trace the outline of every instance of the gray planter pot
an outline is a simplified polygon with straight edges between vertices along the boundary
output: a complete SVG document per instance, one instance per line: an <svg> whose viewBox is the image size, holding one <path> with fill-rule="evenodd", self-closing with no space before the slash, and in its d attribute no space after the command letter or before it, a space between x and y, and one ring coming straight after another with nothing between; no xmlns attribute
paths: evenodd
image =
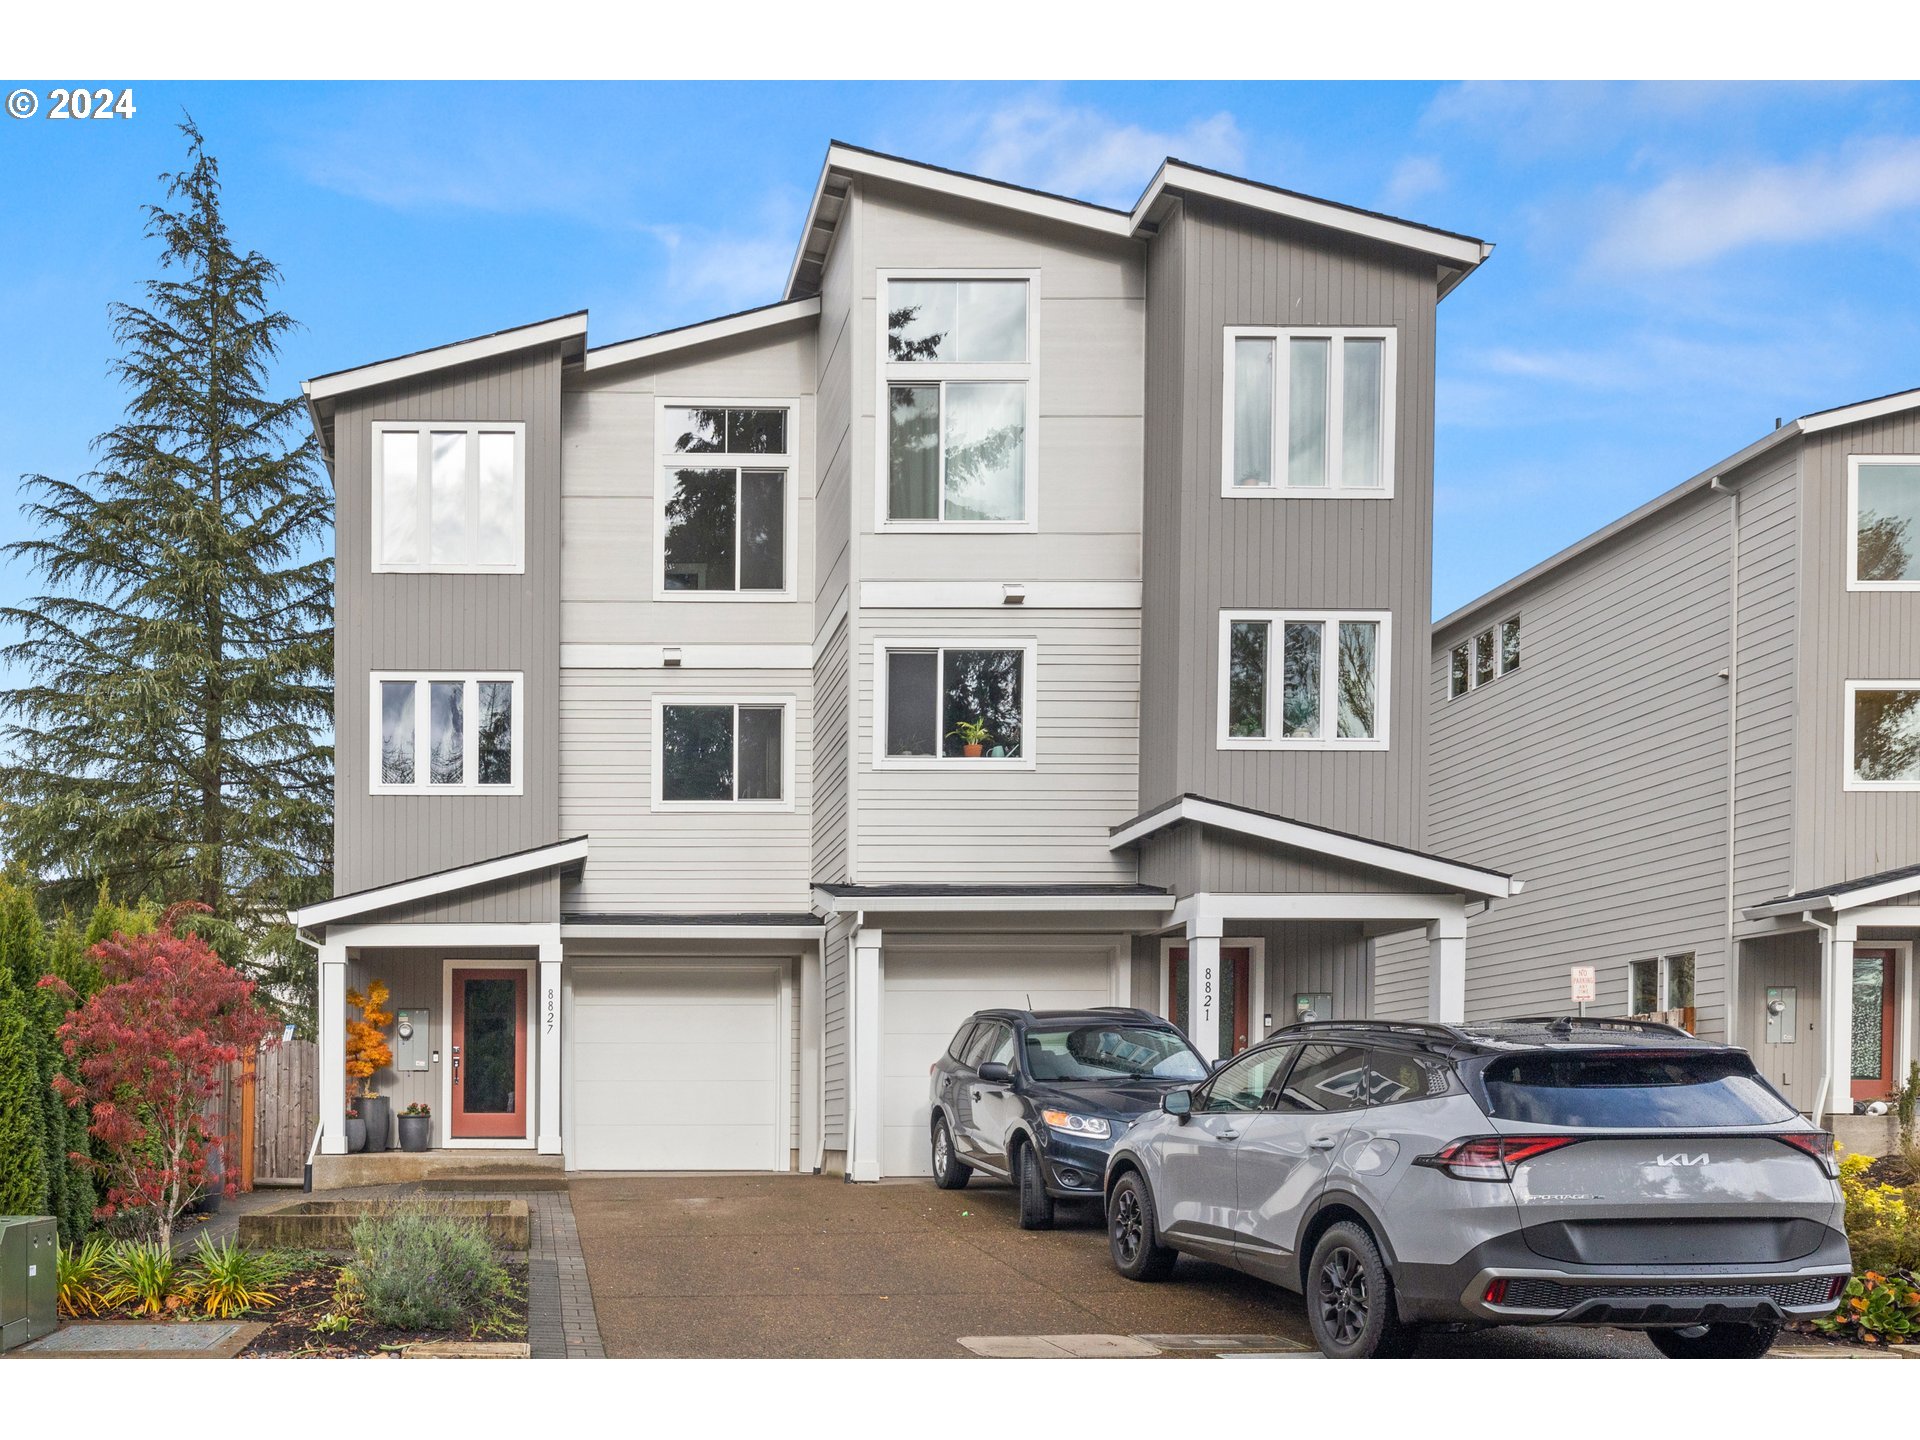
<svg viewBox="0 0 1920 1440"><path fill-rule="evenodd" d="M347 1153L359 1153L365 1150L367 1141L366 1121L358 1115L347 1117L345 1123Z"/></svg>
<svg viewBox="0 0 1920 1440"><path fill-rule="evenodd" d="M370 1153L382 1153L389 1149L391 1130L390 1098L383 1096L371 1096L361 1098L358 1106L365 1122L367 1131L366 1150Z"/></svg>
<svg viewBox="0 0 1920 1440"><path fill-rule="evenodd" d="M409 1116L402 1114L397 1121L400 1150L407 1152L424 1152L430 1148L431 1130L431 1116Z"/></svg>

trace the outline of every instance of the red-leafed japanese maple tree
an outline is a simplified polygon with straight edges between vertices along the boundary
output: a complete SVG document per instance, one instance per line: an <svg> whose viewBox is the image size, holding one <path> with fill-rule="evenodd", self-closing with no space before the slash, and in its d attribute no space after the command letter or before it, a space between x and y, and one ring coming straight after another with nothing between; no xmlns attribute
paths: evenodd
<svg viewBox="0 0 1920 1440"><path fill-rule="evenodd" d="M91 1102L91 1132L108 1158L98 1161L75 1153L75 1161L101 1171L107 1190L97 1217L127 1216L144 1236L169 1245L179 1214L209 1189L209 1154L217 1142L231 1154L233 1141L210 1126L206 1111L222 1090L226 1067L254 1051L276 1025L270 1014L253 1000L255 985L226 964L199 938L174 932L175 907L152 934L133 937L117 934L89 952L101 967L104 986L69 1016L58 1032L70 1072L53 1082L67 1103ZM224 1190L232 1194L237 1166L227 1165ZM49 976L39 983L66 991L64 982Z"/></svg>

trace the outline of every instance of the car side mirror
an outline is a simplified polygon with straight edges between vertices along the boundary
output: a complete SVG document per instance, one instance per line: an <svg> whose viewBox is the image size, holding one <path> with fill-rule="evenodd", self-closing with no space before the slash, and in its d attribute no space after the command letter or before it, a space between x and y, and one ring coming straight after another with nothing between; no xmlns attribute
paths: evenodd
<svg viewBox="0 0 1920 1440"><path fill-rule="evenodd" d="M1193 1092L1185 1089L1173 1089L1162 1094L1161 1107L1164 1112L1177 1117L1183 1122L1193 1112Z"/></svg>
<svg viewBox="0 0 1920 1440"><path fill-rule="evenodd" d="M990 1083L1011 1084L1014 1078L1012 1070L1007 1064L995 1061L988 1061L979 1065L977 1073L979 1080Z"/></svg>

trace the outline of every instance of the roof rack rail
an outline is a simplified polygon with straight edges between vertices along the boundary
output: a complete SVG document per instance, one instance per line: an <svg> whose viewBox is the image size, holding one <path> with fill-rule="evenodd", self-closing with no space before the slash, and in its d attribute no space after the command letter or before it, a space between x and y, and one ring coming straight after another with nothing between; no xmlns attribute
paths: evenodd
<svg viewBox="0 0 1920 1440"><path fill-rule="evenodd" d="M1486 1025L1538 1025L1546 1028L1570 1031L1577 1028L1682 1036L1689 1038L1697 1038L1683 1028L1662 1022L1620 1017L1593 1017L1557 1015L1504 1017L1482 1023Z"/></svg>
<svg viewBox="0 0 1920 1440"><path fill-rule="evenodd" d="M1456 1026L1434 1022L1413 1022L1370 1019L1348 1019L1346 1020L1301 1021L1277 1028L1270 1034L1323 1030L1370 1030L1454 1040L1463 1039L1463 1031Z"/></svg>

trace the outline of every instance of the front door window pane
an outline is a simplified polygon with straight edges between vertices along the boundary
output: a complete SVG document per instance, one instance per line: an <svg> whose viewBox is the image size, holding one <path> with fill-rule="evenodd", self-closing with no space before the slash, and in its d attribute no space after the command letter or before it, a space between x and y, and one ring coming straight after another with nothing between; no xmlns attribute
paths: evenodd
<svg viewBox="0 0 1920 1440"><path fill-rule="evenodd" d="M1260 737L1266 734L1267 649L1270 626L1265 622L1233 622L1230 636L1229 717L1229 734L1236 737Z"/></svg>
<svg viewBox="0 0 1920 1440"><path fill-rule="evenodd" d="M1234 348L1234 484L1246 486L1271 486L1275 389L1274 366L1274 341L1270 338L1236 338Z"/></svg>
<svg viewBox="0 0 1920 1440"><path fill-rule="evenodd" d="M1327 422L1330 343L1327 339L1296 339L1290 340L1289 383L1289 486L1318 488L1327 485Z"/></svg>
<svg viewBox="0 0 1920 1440"><path fill-rule="evenodd" d="M390 785L410 785L415 783L416 685L414 681L382 681L381 686L382 712L382 783Z"/></svg>
<svg viewBox="0 0 1920 1440"><path fill-rule="evenodd" d="M1284 627L1283 736L1287 738L1318 738L1321 732L1320 703L1323 627L1320 622L1288 621Z"/></svg>
<svg viewBox="0 0 1920 1440"><path fill-rule="evenodd" d="M518 528L522 507L516 476L515 461L516 435L504 432L482 432L478 437L479 483L479 509L476 563L484 565L511 565L520 559Z"/></svg>
<svg viewBox="0 0 1920 1440"><path fill-rule="evenodd" d="M889 386L889 518L895 520L930 520L939 519L940 391L937 385L907 386Z"/></svg>
<svg viewBox="0 0 1920 1440"><path fill-rule="evenodd" d="M477 687L476 741L478 765L478 783L485 785L508 785L512 783L512 707L513 685L511 681L479 681Z"/></svg>
<svg viewBox="0 0 1920 1440"><path fill-rule="evenodd" d="M741 590L778 591L784 589L785 528L784 474L777 471L744 471L740 477L740 537L739 582Z"/></svg>
<svg viewBox="0 0 1920 1440"><path fill-rule="evenodd" d="M938 659L936 651L897 651L887 654L887 755L899 757L933 757L939 753L939 707L936 696Z"/></svg>
<svg viewBox="0 0 1920 1440"><path fill-rule="evenodd" d="M1339 679L1340 689L1337 734L1344 739L1369 739L1376 734L1377 666L1378 623L1369 621L1342 621L1339 625Z"/></svg>
<svg viewBox="0 0 1920 1440"><path fill-rule="evenodd" d="M430 560L436 564L457 564L467 562L467 436L465 432L433 432L431 439Z"/></svg>
<svg viewBox="0 0 1920 1440"><path fill-rule="evenodd" d="M516 1060L518 1019L515 1002L518 987L512 978L467 978L463 985L462 1109L468 1114L513 1114L516 1108Z"/></svg>
<svg viewBox="0 0 1920 1440"><path fill-rule="evenodd" d="M1856 572L1861 581L1896 582L1920 582L1920 464L1860 464L1857 471Z"/></svg>
<svg viewBox="0 0 1920 1440"><path fill-rule="evenodd" d="M1384 341L1379 339L1348 339L1343 342L1343 454L1341 480L1344 487L1377 488L1381 483L1382 396Z"/></svg>
<svg viewBox="0 0 1920 1440"><path fill-rule="evenodd" d="M724 469L674 471L671 477L672 490L665 509L665 585L668 590L735 590L736 472Z"/></svg>
<svg viewBox="0 0 1920 1440"><path fill-rule="evenodd" d="M662 766L662 799L669 801L725 801L733 799L734 711L732 706L668 705L663 707Z"/></svg>
<svg viewBox="0 0 1920 1440"><path fill-rule="evenodd" d="M386 431L381 434L382 485L381 494L382 522L381 557L384 563L391 565L418 563L419 557L418 474L419 436L412 431Z"/></svg>
<svg viewBox="0 0 1920 1440"><path fill-rule="evenodd" d="M986 728L982 755L995 758L1018 755L1022 724L1022 651L987 650L947 650L944 655L942 726L946 756L965 756L964 741L956 728L963 722L979 723Z"/></svg>
<svg viewBox="0 0 1920 1440"><path fill-rule="evenodd" d="M783 708L774 706L741 706L738 712L738 799L776 801L783 799Z"/></svg>
<svg viewBox="0 0 1920 1440"><path fill-rule="evenodd" d="M960 363L1024 363L1027 359L1027 284L1023 281L957 281L956 330L953 359Z"/></svg>
<svg viewBox="0 0 1920 1440"><path fill-rule="evenodd" d="M946 386L945 483L945 519L961 521L1017 521L1024 518L1025 432L1025 385L996 383L956 383Z"/></svg>
<svg viewBox="0 0 1920 1440"><path fill-rule="evenodd" d="M465 683L460 681L430 683L429 735L431 783L437 785L457 785L465 782L464 747L464 717Z"/></svg>
<svg viewBox="0 0 1920 1440"><path fill-rule="evenodd" d="M1854 774L1858 780L1870 782L1920 783L1920 690L1860 690L1854 694Z"/></svg>
<svg viewBox="0 0 1920 1440"><path fill-rule="evenodd" d="M1884 1033L1885 955L1856 955L1853 967L1851 1040L1852 1078L1856 1080L1878 1080L1885 1074Z"/></svg>

